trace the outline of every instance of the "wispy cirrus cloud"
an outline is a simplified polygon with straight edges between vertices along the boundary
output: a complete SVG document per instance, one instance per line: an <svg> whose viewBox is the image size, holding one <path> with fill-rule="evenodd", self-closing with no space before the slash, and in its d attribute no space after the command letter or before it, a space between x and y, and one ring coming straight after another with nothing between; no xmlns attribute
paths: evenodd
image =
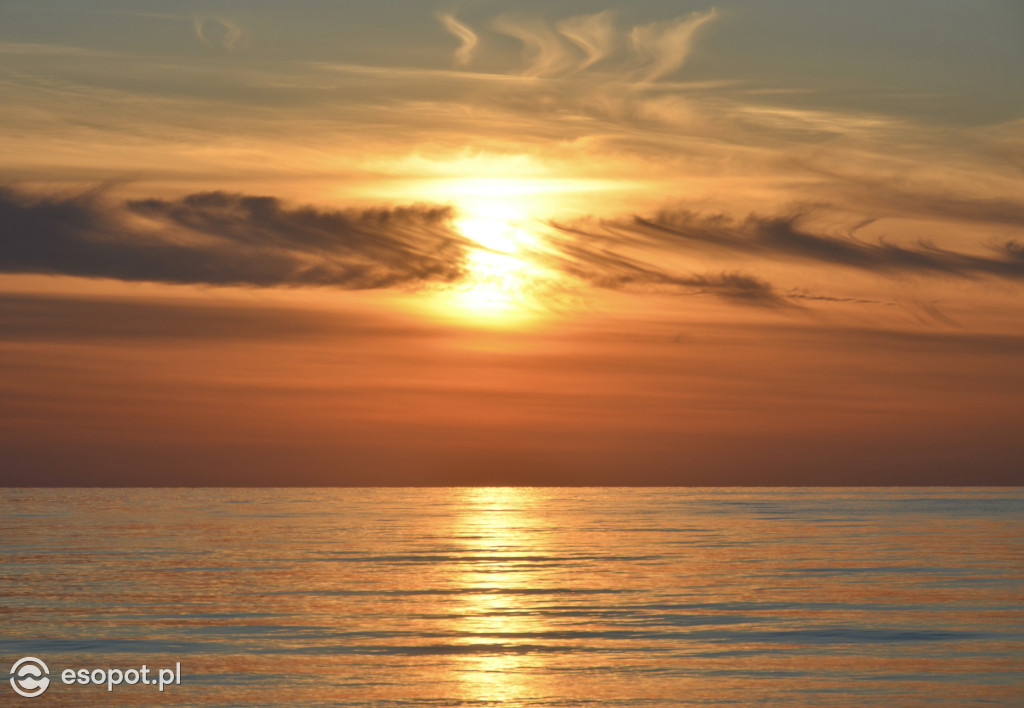
<svg viewBox="0 0 1024 708"><path fill-rule="evenodd" d="M683 66L690 54L698 31L718 17L718 12L713 8L705 12L699 12L670 20L635 26L628 30L616 27L614 13L609 10L591 14L572 16L552 23L546 17L503 14L491 20L490 27L496 33L519 40L526 65L518 74L528 77L564 77L589 69L600 62L617 57L618 63L607 62L605 80L631 82L643 85L660 80ZM461 43L454 56L457 64L464 65L468 63L482 43L481 36L448 13L438 13L437 17L446 29L460 39Z"/></svg>
<svg viewBox="0 0 1024 708"><path fill-rule="evenodd" d="M652 217L636 216L626 220L585 220L572 224L555 224L557 228L608 254L618 248L644 248L676 254L710 252L752 255L768 261L793 260L838 266L887 275L912 274L959 277L964 278L990 276L1011 279L1024 279L1024 243L1014 238L987 244L988 255L960 252L937 246L922 238L910 245L895 244L880 240L872 242L857 238L856 231L873 220L863 220L842 236L820 233L806 225L811 211L801 211L783 216L769 217L753 214L739 220L724 214L702 214L685 210L666 210Z"/></svg>
<svg viewBox="0 0 1024 708"><path fill-rule="evenodd" d="M334 330L366 331L366 324L342 317L338 312L327 313L291 308L264 308L234 304L117 298L0 293L0 341L95 341L101 339L124 340L264 340L271 337L308 337Z"/></svg>
<svg viewBox="0 0 1024 708"><path fill-rule="evenodd" d="M436 17L448 31L460 40L460 45L454 53L454 58L457 64L464 65L469 63L479 42L478 36L470 27L456 19L452 14L439 12Z"/></svg>
<svg viewBox="0 0 1024 708"><path fill-rule="evenodd" d="M492 27L500 33L521 41L527 65L522 74L528 77L539 77L556 75L574 69L578 64L578 60L570 48L556 32L542 18L523 18L503 15L493 20Z"/></svg>
<svg viewBox="0 0 1024 708"><path fill-rule="evenodd" d="M559 33L568 39L584 53L585 59L577 66L576 71L581 71L609 56L615 49L616 31L613 21L613 14L610 10L593 14L576 16L559 21L556 26Z"/></svg>
<svg viewBox="0 0 1024 708"><path fill-rule="evenodd" d="M90 58L108 58L121 56L116 52L72 46L24 42L0 42L0 55L47 56L69 57L77 59Z"/></svg>
<svg viewBox="0 0 1024 708"><path fill-rule="evenodd" d="M711 295L738 304L775 308L795 306L795 302L783 295L769 282L758 276L736 270L699 273L675 272L652 261L628 255L624 252L630 244L613 239L597 240L589 238L586 233L562 227L568 238L553 240L553 248L533 253L531 257L551 268L570 275L596 287L621 291L664 293L682 295Z"/></svg>
<svg viewBox="0 0 1024 708"><path fill-rule="evenodd" d="M717 11L712 9L705 12L697 12L684 17L665 22L660 22L634 27L630 34L630 41L633 48L643 61L639 77L640 82L652 82L664 77L682 66L690 54L695 36L700 29L719 17Z"/></svg>
<svg viewBox="0 0 1024 708"><path fill-rule="evenodd" d="M233 51L242 43L245 32L239 24L228 18L216 16L197 15L192 18L193 28L197 38L204 44L211 47L218 46L229 51Z"/></svg>

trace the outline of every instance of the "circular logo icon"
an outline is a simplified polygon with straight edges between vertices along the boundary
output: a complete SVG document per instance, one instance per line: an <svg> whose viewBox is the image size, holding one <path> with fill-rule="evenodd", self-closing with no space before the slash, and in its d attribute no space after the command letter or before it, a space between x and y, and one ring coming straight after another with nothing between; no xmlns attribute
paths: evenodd
<svg viewBox="0 0 1024 708"><path fill-rule="evenodd" d="M41 695L47 688L50 682L48 676L49 670L45 663L36 657L24 657L15 663L10 670L12 676L10 682L15 692L24 697L35 697Z"/></svg>

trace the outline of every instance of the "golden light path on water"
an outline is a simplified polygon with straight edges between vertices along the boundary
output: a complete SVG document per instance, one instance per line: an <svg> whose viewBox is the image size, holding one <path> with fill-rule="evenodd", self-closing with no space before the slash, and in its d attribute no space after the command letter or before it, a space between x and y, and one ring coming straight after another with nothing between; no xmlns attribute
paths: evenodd
<svg viewBox="0 0 1024 708"><path fill-rule="evenodd" d="M0 534L17 540L0 568L6 614L0 654L43 657L56 677L67 667L182 666L182 684L164 692L160 705L302 705L479 707L749 705L753 696L787 706L1019 705L1024 626L1019 611L1022 492L1000 488L746 489L636 488L24 489L0 493ZM145 686L87 687L53 682L41 705L147 705L155 703ZM137 560L130 572L123 570L125 557Z"/></svg>
<svg viewBox="0 0 1024 708"><path fill-rule="evenodd" d="M516 705L532 696L551 691L552 687L538 685L536 666L544 662L527 649L531 636L544 631L543 621L532 611L532 595L542 582L537 573L537 559L551 553L544 540L553 530L540 515L531 512L537 507L536 490L528 488L464 488L459 490L455 535L461 541L464 555L480 559L475 563L467 564L457 577L465 606L455 628L456 633L464 636L463 643L494 646L495 650L458 656L454 672L462 700ZM509 651L509 645L519 645L524 651Z"/></svg>

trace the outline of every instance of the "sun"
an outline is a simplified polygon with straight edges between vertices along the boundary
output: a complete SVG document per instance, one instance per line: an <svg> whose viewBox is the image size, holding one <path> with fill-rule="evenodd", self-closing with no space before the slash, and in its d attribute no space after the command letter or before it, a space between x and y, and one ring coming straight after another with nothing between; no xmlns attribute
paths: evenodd
<svg viewBox="0 0 1024 708"><path fill-rule="evenodd" d="M467 260L468 278L455 293L455 300L461 308L482 316L499 316L513 314L523 309L528 295L528 287L531 280L529 264L513 256L480 249L471 252Z"/></svg>
<svg viewBox="0 0 1024 708"><path fill-rule="evenodd" d="M455 305L470 314L480 317L495 318L520 316L530 308L533 290L540 275L539 268L526 256L521 231L503 220L473 218L456 222L456 228L465 236L481 246L469 250L466 262L467 277L453 293Z"/></svg>
<svg viewBox="0 0 1024 708"><path fill-rule="evenodd" d="M454 223L454 228L476 246L469 249L466 261L466 278L449 294L448 303L466 317L498 324L508 324L539 315L538 291L550 281L551 273L535 261L541 245L539 234L523 225L529 220L520 211L507 203L493 200L473 202L470 207L460 210L461 215Z"/></svg>
<svg viewBox="0 0 1024 708"><path fill-rule="evenodd" d="M500 328L521 327L554 315L554 304L563 301L562 295L567 286L566 276L547 264L557 251L545 220L554 213L566 186L560 182L533 178L501 178L485 177L432 180L417 187L417 197L451 205L456 215L451 225L466 241L463 276L459 281L434 292L434 296L424 303L433 315L467 324Z"/></svg>

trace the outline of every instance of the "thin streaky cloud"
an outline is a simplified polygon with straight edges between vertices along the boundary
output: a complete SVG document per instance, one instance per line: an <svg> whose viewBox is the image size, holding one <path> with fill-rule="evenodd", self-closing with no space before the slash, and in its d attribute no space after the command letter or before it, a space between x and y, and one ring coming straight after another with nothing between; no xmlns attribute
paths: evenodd
<svg viewBox="0 0 1024 708"><path fill-rule="evenodd" d="M122 55L117 52L106 50L101 50L71 46L39 43L13 42L0 42L0 54L21 55L38 55L61 56L81 58L99 58L118 57Z"/></svg>
<svg viewBox="0 0 1024 708"><path fill-rule="evenodd" d="M238 24L231 20L220 17L211 17L202 15L192 16L194 30L198 39L204 44L211 47L216 46L207 35L206 26L210 21L220 26L225 33L218 43L224 49L231 51L238 47L243 37L244 31Z"/></svg>
<svg viewBox="0 0 1024 708"><path fill-rule="evenodd" d="M803 224L811 212L805 211L786 216L768 217L752 214L740 221L723 214L701 214L684 210L662 211L653 217L634 216L631 220L580 221L572 224L551 224L556 228L606 254L614 253L617 248L638 247L677 253L697 253L701 251L747 254L775 260L794 259L845 267L887 275L915 274L965 278L993 276L1011 280L1024 279L1024 244L1013 238L988 244L989 255L977 255L941 248L922 238L912 245L899 245L880 240L873 242L857 239L853 230L843 237L817 233Z"/></svg>
<svg viewBox="0 0 1024 708"><path fill-rule="evenodd" d="M470 27L456 19L453 15L446 13L438 13L437 18L449 32L459 39L460 43L454 54L454 58L457 64L464 66L470 62L479 43L479 39L477 35Z"/></svg>
<svg viewBox="0 0 1024 708"><path fill-rule="evenodd" d="M658 22L634 27L630 35L630 43L643 62L638 78L639 83L653 82L669 74L683 66L690 54L696 33L719 16L715 8L705 12L695 12L685 17L663 22Z"/></svg>
<svg viewBox="0 0 1024 708"><path fill-rule="evenodd" d="M208 46L213 46L205 36L204 27L206 20L205 16L198 15L193 17L192 16L193 28L197 38L204 44Z"/></svg>
<svg viewBox="0 0 1024 708"><path fill-rule="evenodd" d="M249 305L167 300L148 301L126 298L47 295L0 292L0 342L25 341L172 340L256 340L284 336L288 337L313 336L339 327L330 320L339 317L338 313L321 313L293 308L260 308ZM344 322L342 326L348 329L355 323Z"/></svg>
<svg viewBox="0 0 1024 708"><path fill-rule="evenodd" d="M681 295L712 295L734 303L769 308L799 307L778 292L772 284L757 276L737 271L726 271L703 273L673 273L657 265L630 257L604 244L593 244L584 239L569 238L556 240L551 249L534 253L533 258L551 268L570 275L598 288L637 292L659 292Z"/></svg>
<svg viewBox="0 0 1024 708"><path fill-rule="evenodd" d="M492 21L492 27L498 32L519 40L523 45L523 51L528 65L521 74L528 77L544 77L559 74L572 68L577 59L559 35L552 31L543 20L512 17L503 14Z"/></svg>
<svg viewBox="0 0 1024 708"><path fill-rule="evenodd" d="M368 65L347 64L330 62L317 61L304 64L315 69L353 75L374 76L383 79L406 79L421 80L427 78L454 81L472 80L483 81L498 81L510 83L522 83L524 77L499 73L486 73L464 70L426 68L418 67L383 67Z"/></svg>
<svg viewBox="0 0 1024 708"><path fill-rule="evenodd" d="M284 337L291 341L301 338L310 339L327 335L336 340L421 338L438 337L442 330L399 317L393 318L380 312L364 313L331 307L326 309L314 306L268 305L266 299L255 302L247 298L197 299L127 295L66 295L0 291L0 342L95 342L100 340L128 342L185 340L204 341L258 341Z"/></svg>
<svg viewBox="0 0 1024 708"><path fill-rule="evenodd" d="M607 10L598 13L567 18L557 23L557 30L583 51L586 58L575 70L581 71L609 56L613 51L615 44L615 31L612 11Z"/></svg>

